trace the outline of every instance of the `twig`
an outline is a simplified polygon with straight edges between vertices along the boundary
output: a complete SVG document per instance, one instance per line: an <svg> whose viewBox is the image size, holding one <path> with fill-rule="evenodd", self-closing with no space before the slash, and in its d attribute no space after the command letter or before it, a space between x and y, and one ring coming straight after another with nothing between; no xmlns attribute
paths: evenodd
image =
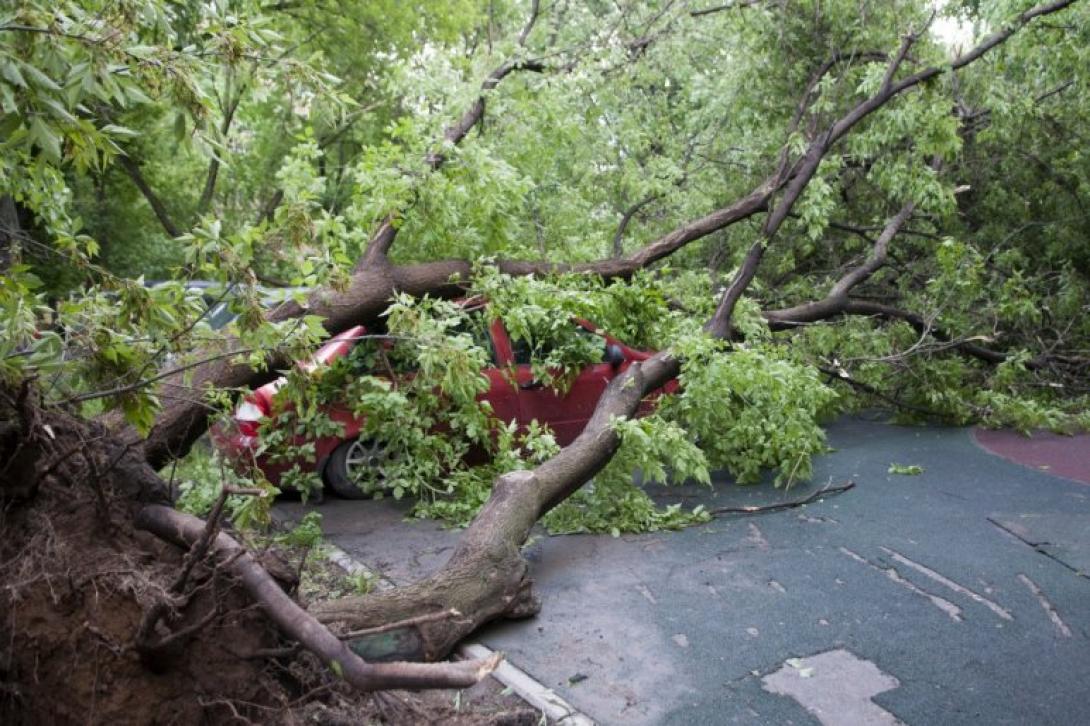
<svg viewBox="0 0 1090 726"><path fill-rule="evenodd" d="M456 609L452 608L447 610L426 614L374 627L343 633L339 637L343 640L381 633L389 631L452 618L458 618L462 614Z"/></svg>
<svg viewBox="0 0 1090 726"><path fill-rule="evenodd" d="M244 659L273 659L294 656L300 651L301 646L297 643L286 647L274 648L266 648L258 649L245 653L235 655Z"/></svg>
<svg viewBox="0 0 1090 726"><path fill-rule="evenodd" d="M228 485L223 485L224 492L229 495L244 496L265 496L269 493L263 489L254 487L250 488L241 488Z"/></svg>
<svg viewBox="0 0 1090 726"><path fill-rule="evenodd" d="M172 632L150 645L143 646L147 651L161 650L172 643L176 642L195 633L211 624L220 613L218 606L213 606L211 610L202 618L193 624Z"/></svg>
<svg viewBox="0 0 1090 726"><path fill-rule="evenodd" d="M770 505L742 507L723 507L709 510L708 513L713 516L717 516L725 514L758 514L772 512L806 505L824 496L837 494L845 492L855 487L855 483L848 480L845 484L837 486L827 486L816 492L802 499Z"/></svg>
<svg viewBox="0 0 1090 726"><path fill-rule="evenodd" d="M208 516L201 538L195 542L187 553L183 563L182 569L178 576L171 586L171 591L180 594L196 562L204 557L212 540L219 528L220 519L227 499L230 493L228 487L224 485Z"/></svg>
<svg viewBox="0 0 1090 726"><path fill-rule="evenodd" d="M235 356L251 353L253 349L243 348L217 354L192 363L172 368L160 374L132 384L118 387L109 390L93 392L72 397L61 402L63 404L74 403L127 393L149 385L158 381L181 373L189 369L195 368L214 361Z"/></svg>
<svg viewBox="0 0 1090 726"><path fill-rule="evenodd" d="M79 443L71 447L55 458L38 476L39 480L43 480L47 476L51 474L58 466L68 459L74 454L86 449L88 444L105 438L105 435L94 437L90 439L81 439Z"/></svg>
<svg viewBox="0 0 1090 726"><path fill-rule="evenodd" d="M925 408L906 402L894 396L885 393L875 387L854 378L842 370L838 370L818 365L817 369L831 380L839 381L902 409L914 412L934 419L950 419L950 415Z"/></svg>

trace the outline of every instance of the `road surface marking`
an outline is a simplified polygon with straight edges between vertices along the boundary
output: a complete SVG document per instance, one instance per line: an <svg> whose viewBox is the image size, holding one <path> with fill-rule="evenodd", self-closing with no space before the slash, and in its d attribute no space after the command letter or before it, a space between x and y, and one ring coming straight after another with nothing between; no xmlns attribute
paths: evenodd
<svg viewBox="0 0 1090 726"><path fill-rule="evenodd" d="M749 534L746 538L746 540L761 550L766 550L770 549L769 543L757 525L753 523L749 523L748 528Z"/></svg>
<svg viewBox="0 0 1090 726"><path fill-rule="evenodd" d="M939 596L928 592L920 588L910 581L902 577L895 568L885 568L873 563L854 552L844 547L839 547L840 551L854 560L870 567L886 575L888 579L923 597L927 598L933 605L943 611L952 619L957 622L961 622L961 608L955 604Z"/></svg>
<svg viewBox="0 0 1090 726"><path fill-rule="evenodd" d="M657 605L657 601L654 596L648 588L644 584L635 585L635 589L646 599L652 604Z"/></svg>
<svg viewBox="0 0 1090 726"><path fill-rule="evenodd" d="M879 547L895 561L913 569L954 591L988 607L1000 617L1007 620L1013 620L1011 613L1007 610L993 601L967 588L924 565L914 561L886 547Z"/></svg>
<svg viewBox="0 0 1090 726"><path fill-rule="evenodd" d="M1019 574L1018 578L1035 596L1040 604L1047 614L1050 619L1060 632L1062 636L1068 638L1073 637L1072 631L1062 619L1054 606L1046 597L1037 584L1024 574Z"/></svg>
<svg viewBox="0 0 1090 726"><path fill-rule="evenodd" d="M825 726L903 726L902 721L870 700L876 695L897 688L900 684L897 678L884 673L872 662L862 659L842 648L808 657L790 659L777 671L762 678L762 688L768 692L793 698Z"/></svg>

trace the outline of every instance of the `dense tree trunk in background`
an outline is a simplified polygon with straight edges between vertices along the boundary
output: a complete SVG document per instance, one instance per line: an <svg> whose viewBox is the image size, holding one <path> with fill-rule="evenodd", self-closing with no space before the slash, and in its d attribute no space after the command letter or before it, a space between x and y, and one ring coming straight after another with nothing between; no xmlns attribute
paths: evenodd
<svg viewBox="0 0 1090 726"><path fill-rule="evenodd" d="M0 195L0 270L6 270L14 263L17 246L21 243L22 231L19 219L18 210L14 198L10 195Z"/></svg>

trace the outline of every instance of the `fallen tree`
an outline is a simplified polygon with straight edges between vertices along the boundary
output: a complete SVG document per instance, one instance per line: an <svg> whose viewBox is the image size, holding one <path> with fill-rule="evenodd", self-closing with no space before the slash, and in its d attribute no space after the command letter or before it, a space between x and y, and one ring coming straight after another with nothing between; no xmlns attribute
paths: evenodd
<svg viewBox="0 0 1090 726"><path fill-rule="evenodd" d="M233 572L280 629L319 656L358 689L463 686L484 676L495 662L425 665L364 663L324 626L356 632L397 627L415 635L413 659L438 660L483 623L499 617L525 617L538 611L529 568L519 552L535 523L599 473L623 443L615 422L633 417L646 396L683 372L683 352L669 349L631 367L612 381L584 432L568 447L529 470L502 473L447 564L434 577L393 590L319 604L308 612L301 610L240 546L218 528L218 514L206 525L163 507L169 487L154 473L181 455L206 431L211 413L206 394L247 388L274 375L268 370L286 366L289 352L273 346L256 352L266 369L239 357L252 353L245 338L227 338L156 374L127 371L115 388L82 393L64 402L70 404L101 398L124 401L127 395L153 388L167 401L145 432L135 427L112 431L77 418L43 419L30 385L8 394L13 419L20 422L10 433L11 489L31 498L39 481L60 478L94 482L104 471L110 478L109 490L134 503L128 513L142 527L195 553L207 550L213 567ZM504 275L540 277L570 273L623 281L703 240L760 222L746 233L751 241L703 326L708 336L726 342L741 342L735 313L756 279L768 252L784 245L783 231L837 146L895 100L979 61L1037 18L1062 11L1076 0L1060 0L1031 8L951 62L905 72L905 66L919 67L913 52L927 31L930 21L905 35L896 51L834 52L809 75L770 164L745 176L757 180L733 200L668 231L629 253L580 262L495 258L490 263ZM470 258L398 263L395 243L420 191L414 189L404 205L386 211L358 254L348 278L310 294L305 302L288 301L267 312L261 324L281 325L315 316L329 335L379 320L395 295L461 298L472 281L479 261ZM920 204L912 197L901 199L862 263L849 266L822 298L762 313L772 330L790 330L845 316L875 316L906 321L917 333L992 365L1009 362L1016 355L958 338L925 316L882 302L859 298L856 293L890 265L892 243L914 216ZM517 51L488 74L467 113L442 133L443 143L425 154L417 183L442 172L452 149L483 123L488 96L517 71L570 73L571 63L556 66L528 56L527 42L542 12L536 1L516 43ZM819 106L820 89L840 81L831 75L841 64L882 59L881 75L842 113ZM80 469L69 471L64 463L77 454L44 443L60 428L82 446L90 435L103 442L104 461L85 457ZM625 62L643 61L653 44L671 36L643 31L623 44ZM1045 350L1022 364L1029 369L1047 369L1067 355ZM623 215L613 246L646 203ZM909 137L902 152L909 157L923 153ZM706 13L692 12L688 22L698 22Z"/></svg>
<svg viewBox="0 0 1090 726"><path fill-rule="evenodd" d="M320 619L358 629L396 621L447 606L473 617L416 626L423 635L420 658L440 658L482 623L499 616L521 617L533 606L527 565L519 551L537 520L596 474L621 443L611 421L634 416L643 398L680 373L680 360L669 350L641 363L636 363L610 383L583 434L559 454L530 472L513 472L496 479L491 498L466 531L450 560L434 577L390 592L324 604L315 609ZM743 200L683 228L643 250L679 245L745 218L773 203L761 230L705 327L710 335L726 339L732 335L731 320L735 307L756 274L762 257L830 148L869 114L904 91L944 71L939 68L924 69L900 81L894 80L901 65L924 28L909 34L889 64L879 90L817 134L802 157L782 163L778 175ZM847 292L883 265L891 240L910 217L915 204L906 203L884 229L869 260L840 279L827 298L790 310L767 313L771 322L813 321L848 312ZM1017 21L951 63L953 69L964 67L1007 38L1035 17L1062 9L1071 3L1055 3L1025 12ZM590 268L603 275L603 268Z"/></svg>

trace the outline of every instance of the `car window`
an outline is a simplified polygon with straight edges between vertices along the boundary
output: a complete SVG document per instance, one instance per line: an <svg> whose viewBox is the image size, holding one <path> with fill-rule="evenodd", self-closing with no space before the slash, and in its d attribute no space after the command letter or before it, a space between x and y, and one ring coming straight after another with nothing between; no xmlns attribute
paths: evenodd
<svg viewBox="0 0 1090 726"><path fill-rule="evenodd" d="M532 350L528 341L512 339L512 349L515 365L530 365L532 361ZM574 333L593 345L601 347L604 359L607 341L601 336L576 323L573 323ZM538 355L542 358L546 358L554 347L550 341L543 341L538 347Z"/></svg>
<svg viewBox="0 0 1090 726"><path fill-rule="evenodd" d="M396 374L406 374L418 370L417 349L411 342L395 338L383 338L380 333L377 337L363 340L353 347L349 357L348 364L353 372L360 374L388 375L392 372ZM455 334L468 334L472 337L474 344L485 350L488 357L488 365L494 367L498 365L497 357L490 330L490 322L486 315L473 312L466 323L455 327L451 332Z"/></svg>
<svg viewBox="0 0 1090 726"><path fill-rule="evenodd" d="M532 351L528 341L520 339L512 339L512 350L515 363L519 365L528 365L531 363Z"/></svg>
<svg viewBox="0 0 1090 726"><path fill-rule="evenodd" d="M472 338L475 344L487 352L489 365L494 367L499 364L490 329L490 319L480 311L470 311L467 322L454 328L453 332L457 334L462 333L468 333Z"/></svg>

